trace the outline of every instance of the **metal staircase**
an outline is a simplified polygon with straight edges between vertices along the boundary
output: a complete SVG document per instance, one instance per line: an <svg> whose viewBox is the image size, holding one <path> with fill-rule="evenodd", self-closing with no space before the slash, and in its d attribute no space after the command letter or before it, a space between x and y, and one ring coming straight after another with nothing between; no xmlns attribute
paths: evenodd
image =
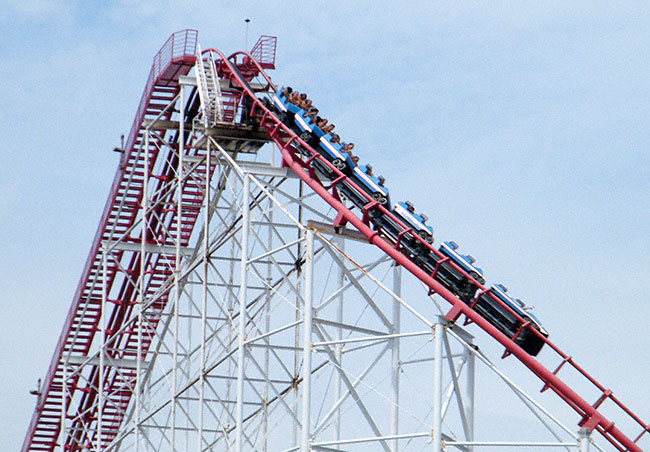
<svg viewBox="0 0 650 452"><path fill-rule="evenodd" d="M195 73L203 116L204 123L206 127L212 126L218 122L223 120L223 114L222 97L217 74L216 66L212 52L210 50L203 58L200 46L197 45L197 56Z"/></svg>

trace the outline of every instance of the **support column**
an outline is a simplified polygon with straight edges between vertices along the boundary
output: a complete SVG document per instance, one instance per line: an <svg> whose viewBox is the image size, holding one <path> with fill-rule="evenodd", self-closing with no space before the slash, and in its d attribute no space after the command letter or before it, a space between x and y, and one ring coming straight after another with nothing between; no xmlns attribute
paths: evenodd
<svg viewBox="0 0 650 452"><path fill-rule="evenodd" d="M313 290L313 245L314 235L313 230L307 228L306 235L306 244L305 269L304 275L305 279L305 289L303 315L303 380L301 430L301 443L300 452L310 452L310 420L311 398L311 378L312 356L312 332L313 310L312 304Z"/></svg>
<svg viewBox="0 0 650 452"><path fill-rule="evenodd" d="M271 289L273 282L272 276L273 264L270 258L266 268L265 300L264 317L265 332L271 331L271 303L272 293ZM269 448L268 440L269 432L269 421L268 423L270 388L269 383L267 380L264 385L263 418L263 452L268 452ZM274 214L274 205L273 200L269 196L267 207L268 214L267 217L269 222L267 239L268 245L268 251L273 249L274 228L273 224ZM270 347L270 340L264 354L264 367L266 375L270 375L270 366L271 362ZM271 152L271 165L274 166L274 152ZM272 185L268 187L270 193L273 197L274 190Z"/></svg>
<svg viewBox="0 0 650 452"><path fill-rule="evenodd" d="M444 325L437 322L434 326L434 361L433 416L432 434L433 448L433 452L442 452L442 442L441 425L442 421L441 417L442 405L442 349L444 329Z"/></svg>
<svg viewBox="0 0 650 452"><path fill-rule="evenodd" d="M466 356L466 378L465 401L465 413L468 426L468 434L467 441L474 441L474 418L475 408L474 410L475 402L475 365L476 359L474 354L469 350L465 350ZM468 446L468 452L473 452L473 446Z"/></svg>
<svg viewBox="0 0 650 452"><path fill-rule="evenodd" d="M579 437L578 441L579 449L580 452L589 452L590 446L590 433L589 429L584 428L579 430Z"/></svg>
<svg viewBox="0 0 650 452"><path fill-rule="evenodd" d="M203 434L204 414L206 374L206 354L207 328L208 293L209 261L209 224L210 216L209 211L211 199L210 184L211 156L211 141L207 140L205 179L204 183L205 185L203 209L204 213L202 262L203 266L203 279L202 288L203 292L201 320L201 342L200 346L201 362L200 366L199 409L198 431L197 444L197 452L202 452L203 448Z"/></svg>
<svg viewBox="0 0 650 452"><path fill-rule="evenodd" d="M185 96L185 85L181 85L180 94L180 103L178 149L178 164L176 172L177 185L176 188L176 203L177 207L176 218L176 242L174 274L174 304L173 308L174 338L172 379L171 400L171 451L176 451L176 423L178 375L178 368L180 364L178 359L179 339L179 315L180 293L180 262L181 256L180 249L180 245L182 230L182 195L184 180L184 163L183 158L184 154L185 132L184 128L185 120L184 110Z"/></svg>
<svg viewBox="0 0 650 452"><path fill-rule="evenodd" d="M107 255L108 251L106 245L102 245L102 296L100 317L99 324L100 331L99 358L99 372L97 388L98 393L97 422L97 429L96 448L97 452L102 451L103 419L104 391L105 369L106 326L106 310L108 293L107 290L107 280L108 276L107 265Z"/></svg>
<svg viewBox="0 0 650 452"><path fill-rule="evenodd" d="M148 228L148 216L149 204L148 183L150 167L149 156L149 130L145 129L145 135L143 181L142 212L142 221L140 243L140 273L139 278L137 308L137 319L136 323L137 327L136 364L135 383L134 387L135 397L134 406L135 414L134 418L135 424L135 451L138 452L140 445L140 426L142 383L141 372L142 350L142 335L143 321L142 308L145 302L146 251Z"/></svg>
<svg viewBox="0 0 650 452"><path fill-rule="evenodd" d="M67 413L68 385L67 381L68 377L68 363L67 357L70 352L63 352L61 357L62 373L61 409L60 418L59 420L60 424L60 432L61 450L65 450L65 442L68 434L67 423ZM41 398L41 395L37 396Z"/></svg>
<svg viewBox="0 0 650 452"><path fill-rule="evenodd" d="M343 322L344 308L344 294L342 290L345 285L345 274L343 270L340 266L337 266L338 270L338 275L339 289L341 292L339 296L337 312L337 321L340 326ZM337 441L341 439L341 409L339 405L336 410L335 431L335 438ZM342 383L340 377L336 376L335 378L334 397L335 401L341 399L342 389ZM343 343L336 344L336 356L340 366L342 363L343 355L342 351ZM341 341L343 338L343 327L337 327L337 340ZM340 240L339 247L342 252L345 252L345 238L341 237Z"/></svg>
<svg viewBox="0 0 650 452"><path fill-rule="evenodd" d="M243 414L245 347L245 329L247 320L246 305L247 294L248 254L248 244L250 224L250 188L249 175L245 174L243 179L242 200L242 226L240 282L239 305L238 357L237 376L236 422L235 452L242 452L243 448Z"/></svg>
<svg viewBox="0 0 650 452"><path fill-rule="evenodd" d="M392 390L391 399L391 430L390 434L394 436L398 434L399 428L399 383L400 361L400 338L395 338L391 340L392 365L391 374L391 386ZM393 305L392 334L400 334L401 310L400 312L401 305L397 298L394 298ZM402 267L394 263L393 278L393 291L396 296L401 298L401 271ZM398 452L399 440L394 438L391 442L391 448L393 452Z"/></svg>

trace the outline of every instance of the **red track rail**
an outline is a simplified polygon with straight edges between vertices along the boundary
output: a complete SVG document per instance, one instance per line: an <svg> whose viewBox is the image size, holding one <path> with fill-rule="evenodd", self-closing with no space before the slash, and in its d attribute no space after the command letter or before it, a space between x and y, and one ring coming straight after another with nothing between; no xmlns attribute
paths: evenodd
<svg viewBox="0 0 650 452"><path fill-rule="evenodd" d="M371 229L367 216L361 219L341 202L336 189L336 184L325 187L309 166L303 160L296 146L311 150L313 158L320 159L325 166L333 167L266 108L260 100L256 100L255 110L261 119L261 124L281 150L284 164L289 167L320 196L338 212L337 224L350 223L366 236L369 242L378 247L452 305L448 318L455 320L461 315L465 315L468 320L475 323L505 347L506 353L514 355L534 374L544 383L542 390L551 389L582 417L578 426L600 432L617 450L643 452L638 445L641 438L650 431L650 424L646 424L607 389L593 378L568 355L546 338L544 339L548 347L560 357L561 361L555 371L551 371L517 345L512 338L507 337L434 279L433 275L428 274L415 264L396 247L388 243L375 231ZM595 403L590 404L556 375L567 363L572 367L598 390L601 395ZM630 420L639 427L640 432L631 438L620 430L598 410L608 399ZM221 69L228 67L228 72L219 75L225 78L229 78L251 97L256 99L255 95L232 68L239 54L256 63L249 53L239 51L227 58L221 53L216 51L227 65L220 65ZM380 208L385 215L393 215L375 202L363 210L367 212L371 208ZM262 66L257 65L257 69L272 87L271 79L264 73ZM476 283L482 293L488 289ZM339 180L347 177L339 171ZM398 218L392 217L400 225ZM427 246L432 247L421 240Z"/></svg>

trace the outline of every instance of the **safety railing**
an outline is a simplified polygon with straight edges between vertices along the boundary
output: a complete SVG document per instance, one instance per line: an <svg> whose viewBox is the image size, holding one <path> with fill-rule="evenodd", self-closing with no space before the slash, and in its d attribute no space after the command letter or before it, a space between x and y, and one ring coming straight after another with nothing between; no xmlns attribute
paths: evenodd
<svg viewBox="0 0 650 452"><path fill-rule="evenodd" d="M123 167L134 144L145 114L147 104L152 93L156 82L174 62L188 58L195 58L198 34L198 30L188 29L173 33L153 58L153 64L148 77L142 97L139 104L131 130L128 137L122 157L121 165Z"/></svg>
<svg viewBox="0 0 650 452"><path fill-rule="evenodd" d="M253 58L258 62L263 69L275 69L275 62L277 42L277 37L274 36L262 35L253 47L250 53Z"/></svg>

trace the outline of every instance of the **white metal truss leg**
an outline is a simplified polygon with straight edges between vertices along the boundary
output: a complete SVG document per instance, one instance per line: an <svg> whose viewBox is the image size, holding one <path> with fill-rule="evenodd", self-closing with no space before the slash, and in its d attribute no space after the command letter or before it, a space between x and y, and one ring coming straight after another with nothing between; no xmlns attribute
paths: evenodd
<svg viewBox="0 0 650 452"><path fill-rule="evenodd" d="M245 174L243 179L242 202L242 224L240 285L239 300L239 319L238 342L237 387L236 410L236 439L235 448L236 452L242 452L243 440L243 415L244 393L245 337L245 331L247 314L246 309L248 265L247 263L248 257L248 245L250 222L250 188L249 175Z"/></svg>
<svg viewBox="0 0 650 452"><path fill-rule="evenodd" d="M394 436L398 434L399 430L399 384L400 362L400 339L397 337L391 340L392 367L391 372L391 386L392 390L391 397L391 429L390 434ZM393 317L392 321L393 325L391 333L397 336L400 332L401 312L401 305L398 298L393 298ZM401 298L401 282L402 284L401 266L394 265L393 274L393 291L396 296ZM399 444L398 438L391 441L391 448L393 452L397 452Z"/></svg>
<svg viewBox="0 0 650 452"><path fill-rule="evenodd" d="M102 291L101 310L99 324L100 331L99 358L98 402L97 414L98 412L96 443L96 451L100 452L102 449L103 423L104 389L105 371L105 363L104 363L106 343L106 313L108 293L107 292L106 282L108 277L107 264L107 252L106 245L102 245Z"/></svg>
<svg viewBox="0 0 650 452"><path fill-rule="evenodd" d="M579 446L579 452L589 452L590 446L590 433L588 429L580 429L579 432L579 438L578 442Z"/></svg>
<svg viewBox="0 0 650 452"><path fill-rule="evenodd" d="M135 451L139 452L141 432L142 394L141 368L142 352L142 330L143 326L142 309L146 301L145 296L146 252L148 227L149 204L148 185L150 166L149 158L150 154L149 144L150 136L150 131L146 128L145 133L144 164L142 210L142 223L140 245L140 275L139 294L137 302L137 337L136 356L135 389L135 408L134 424L135 428Z"/></svg>
<svg viewBox="0 0 650 452"><path fill-rule="evenodd" d="M434 325L434 365L433 398L433 421L432 430L433 452L442 452L442 436L441 427L442 421L441 417L442 405L442 349L444 329L444 325L439 322Z"/></svg>
<svg viewBox="0 0 650 452"><path fill-rule="evenodd" d="M205 180L204 184L205 188L203 210L204 210L203 241L202 257L203 263L203 269L201 323L200 363L199 378L199 415L197 436L196 440L197 448L197 452L203 452L204 435L203 431L204 423L205 388L206 382L206 353L207 331L207 315L209 290L208 285L210 263L209 262L209 241L210 233L209 222L210 218L209 214L209 210L211 199L210 185L211 155L211 142L207 141L207 147L206 164L204 176Z"/></svg>
<svg viewBox="0 0 650 452"><path fill-rule="evenodd" d="M466 419L468 426L468 433L467 437L468 441L474 441L474 417L475 409L474 411L475 397L475 365L476 361L475 354L470 351L470 349L465 349L464 351L466 362L466 371L465 406ZM474 447L470 446L468 448L468 452L472 452Z"/></svg>
<svg viewBox="0 0 650 452"><path fill-rule="evenodd" d="M339 324L343 324L344 308L344 288L346 283L345 274L340 267L337 269L338 273L338 289L340 292L338 296L337 321ZM336 409L335 428L335 438L337 441L341 439L341 409L339 405ZM342 393L342 383L340 378L335 378L334 399L340 401ZM342 343L336 345L336 357L339 363L343 363ZM337 330L337 340L342 341L343 337L343 328L340 326ZM339 247L343 253L345 250L345 238L340 239Z"/></svg>
<svg viewBox="0 0 650 452"><path fill-rule="evenodd" d="M303 313L303 382L301 428L301 452L309 452L310 448L310 421L311 399L311 380L312 358L312 330L313 310L312 306L313 290L313 262L314 256L313 252L314 238L314 233L312 229L307 229L306 234L306 253L304 267L305 289Z"/></svg>

